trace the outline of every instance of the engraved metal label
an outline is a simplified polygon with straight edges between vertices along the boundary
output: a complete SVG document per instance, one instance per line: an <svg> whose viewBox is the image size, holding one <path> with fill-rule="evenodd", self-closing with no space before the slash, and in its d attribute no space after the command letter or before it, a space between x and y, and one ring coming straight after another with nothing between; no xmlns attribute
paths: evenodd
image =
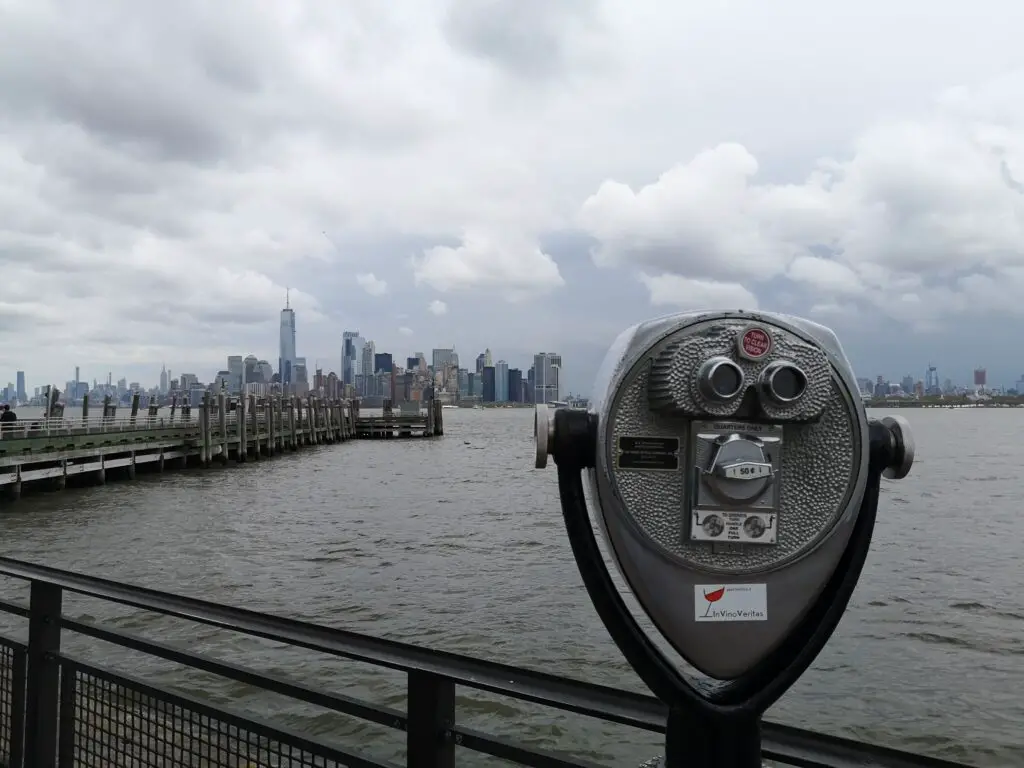
<svg viewBox="0 0 1024 768"><path fill-rule="evenodd" d="M777 516L774 512L740 511L717 509L695 509L691 516L690 539L694 541L739 544L772 544L776 543L777 527Z"/></svg>
<svg viewBox="0 0 1024 768"><path fill-rule="evenodd" d="M680 439L673 437L620 436L618 440L618 451L616 457L616 468L622 470L671 471L679 471L679 461Z"/></svg>

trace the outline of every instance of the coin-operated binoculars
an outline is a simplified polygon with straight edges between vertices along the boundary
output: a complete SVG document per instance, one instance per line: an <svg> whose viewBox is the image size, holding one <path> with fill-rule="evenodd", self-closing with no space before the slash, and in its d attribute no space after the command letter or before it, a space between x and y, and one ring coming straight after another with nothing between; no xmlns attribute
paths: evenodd
<svg viewBox="0 0 1024 768"><path fill-rule="evenodd" d="M537 407L535 427L539 469L551 455L557 464L560 500L575 559L598 614L632 667L668 708L665 765L693 768L752 768L761 765L760 716L806 671L836 628L859 578L875 523L881 477L905 478L913 462L914 446L908 424L900 417L868 419L850 366L833 331L814 323L784 315L728 311L678 314L633 326L616 339L598 376L590 411ZM598 545L584 499L583 470L587 473L595 514L611 557L653 625L686 662L719 684L691 683L641 629L615 586Z"/></svg>

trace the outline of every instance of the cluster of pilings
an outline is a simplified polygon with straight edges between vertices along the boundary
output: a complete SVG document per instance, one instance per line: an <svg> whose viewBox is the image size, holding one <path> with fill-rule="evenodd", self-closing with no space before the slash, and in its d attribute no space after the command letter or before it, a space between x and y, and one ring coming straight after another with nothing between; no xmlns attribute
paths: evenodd
<svg viewBox="0 0 1024 768"><path fill-rule="evenodd" d="M226 463L232 457L241 462L287 450L295 450L302 445L328 444L347 440L355 435L358 415L358 403L346 400L309 397L282 396L259 399L254 395L231 398L222 393L215 397L205 394L198 408L198 423L200 432L199 455L201 464L208 466L215 458Z"/></svg>
<svg viewBox="0 0 1024 768"><path fill-rule="evenodd" d="M425 402L426 409L422 412L420 403L405 403L400 406L400 410L396 412L391 401L385 398L381 416L365 416L357 418L355 437L365 439L389 439L419 437L436 437L444 434L441 402L435 399Z"/></svg>

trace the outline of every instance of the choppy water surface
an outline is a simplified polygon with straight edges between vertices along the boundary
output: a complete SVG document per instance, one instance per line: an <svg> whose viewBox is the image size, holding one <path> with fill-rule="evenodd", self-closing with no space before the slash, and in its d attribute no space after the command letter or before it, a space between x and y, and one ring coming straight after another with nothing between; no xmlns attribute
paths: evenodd
<svg viewBox="0 0 1024 768"><path fill-rule="evenodd" d="M553 471L532 470L532 411L445 410L447 436L437 441L349 442L240 466L139 477L138 481L25 498L0 517L3 554L242 606L642 691L642 687L613 646L585 596L562 528ZM918 460L909 479L885 485L873 549L848 615L812 669L767 716L773 720L986 766L1024 765L1024 575L1019 552L1024 533L1019 499L1024 488L1016 445L1024 428L1024 411L980 410L905 410L918 438ZM210 653L398 707L405 700L401 676L78 600L70 612L90 616L121 615L120 625ZM634 764L657 751L651 736L488 696L460 702L459 718L475 727L612 765ZM203 677L203 694L366 749L378 757L401 755L401 736ZM90 646L89 657L178 685L198 679L189 673L112 648Z"/></svg>

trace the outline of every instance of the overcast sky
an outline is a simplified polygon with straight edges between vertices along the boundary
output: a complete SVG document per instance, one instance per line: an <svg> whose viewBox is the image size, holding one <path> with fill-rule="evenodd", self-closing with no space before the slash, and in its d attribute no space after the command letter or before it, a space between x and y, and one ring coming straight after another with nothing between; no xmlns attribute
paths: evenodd
<svg viewBox="0 0 1024 768"><path fill-rule="evenodd" d="M278 315L290 286L301 355L337 371L343 329L353 329L397 356L453 345L467 359L484 349L525 369L534 351L561 351L570 387L586 391L604 348L619 330L640 319L686 308L739 307L798 312L837 328L861 375L921 376L928 361L961 382L980 364L1001 384L1024 372L1024 46L1024 3L989 1L639 0L278 0L252 3L0 0L0 385L24 369L30 386L67 381L78 363L85 378L125 375L155 385L161 362L209 380L233 352L277 359Z"/></svg>

